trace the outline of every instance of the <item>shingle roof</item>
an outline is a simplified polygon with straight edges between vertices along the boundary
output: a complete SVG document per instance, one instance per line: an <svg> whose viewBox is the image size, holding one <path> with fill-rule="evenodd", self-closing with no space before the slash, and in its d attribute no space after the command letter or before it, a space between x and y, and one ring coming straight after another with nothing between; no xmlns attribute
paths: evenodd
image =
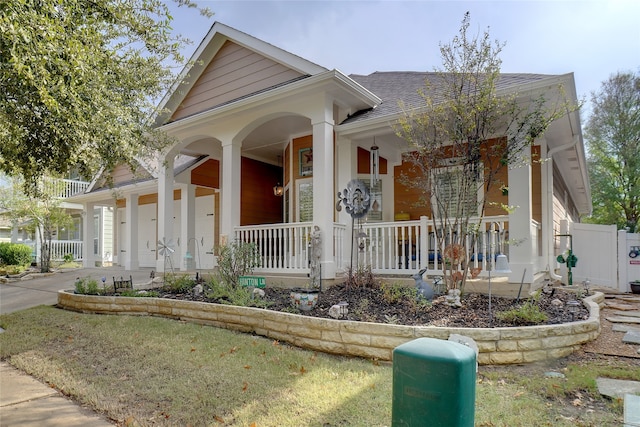
<svg viewBox="0 0 640 427"><path fill-rule="evenodd" d="M346 119L343 123L352 123L396 114L401 112L400 101L408 106L418 107L424 105L424 101L418 92L425 89L428 80L435 91L434 99L438 97L438 87L441 87L441 74L433 72L396 72L375 72L369 75L350 75L349 77L382 99L382 103L374 109L359 112ZM520 85L539 81L556 76L539 74L515 73L505 73L500 75L497 85L497 90L502 90Z"/></svg>

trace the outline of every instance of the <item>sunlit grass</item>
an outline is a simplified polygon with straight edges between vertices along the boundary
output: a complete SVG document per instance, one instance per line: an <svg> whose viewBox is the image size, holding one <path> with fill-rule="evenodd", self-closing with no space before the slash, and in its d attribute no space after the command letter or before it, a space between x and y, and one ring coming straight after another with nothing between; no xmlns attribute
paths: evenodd
<svg viewBox="0 0 640 427"><path fill-rule="evenodd" d="M393 365L355 358L339 357L300 349L270 339L172 320L153 317L81 314L48 307L36 308L0 316L0 326L6 330L0 337L0 357L27 372L52 384L74 398L126 425L238 426L391 426ZM573 407L566 397L579 390L591 399L590 387L600 367L568 368L561 388L541 375L522 376L507 367L481 373L477 386L476 401L476 426L597 426L620 425L621 409L601 404L604 409L589 411ZM618 377L633 379L640 373L630 368L602 367Z"/></svg>

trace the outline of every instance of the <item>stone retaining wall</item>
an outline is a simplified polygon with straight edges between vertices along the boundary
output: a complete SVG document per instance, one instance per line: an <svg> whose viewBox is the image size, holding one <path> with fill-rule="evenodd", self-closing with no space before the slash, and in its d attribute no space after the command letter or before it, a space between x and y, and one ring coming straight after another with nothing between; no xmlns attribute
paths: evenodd
<svg viewBox="0 0 640 427"><path fill-rule="evenodd" d="M58 291L58 306L69 310L92 313L143 315L155 315L255 334L290 343L300 347L330 353L391 361L393 348L421 336L447 340L452 333L474 338L479 348L478 363L483 364L517 364L559 358L569 355L581 345L597 338L600 332L600 318L599 303L604 302L604 295L599 292L583 300L591 313L588 320L558 325L533 326L514 328L457 328L422 326L409 326L326 319L255 308L147 297L95 296L75 294L69 291Z"/></svg>

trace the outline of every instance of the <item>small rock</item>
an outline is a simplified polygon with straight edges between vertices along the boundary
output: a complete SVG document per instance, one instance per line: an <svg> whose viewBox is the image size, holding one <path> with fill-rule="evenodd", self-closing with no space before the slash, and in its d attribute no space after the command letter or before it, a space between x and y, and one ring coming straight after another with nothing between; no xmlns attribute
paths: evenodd
<svg viewBox="0 0 640 427"><path fill-rule="evenodd" d="M202 294L203 290L203 288L201 284L197 284L193 289L193 292L195 296L199 296Z"/></svg>
<svg viewBox="0 0 640 427"><path fill-rule="evenodd" d="M448 291L448 293L446 297L446 302L449 306L457 308L463 307L460 298L461 293L459 289L453 289Z"/></svg>
<svg viewBox="0 0 640 427"><path fill-rule="evenodd" d="M348 309L343 309L340 305L336 304L337 305L333 305L329 310L328 313L331 317L335 319L339 319L342 318L343 314L343 310L345 311Z"/></svg>
<svg viewBox="0 0 640 427"><path fill-rule="evenodd" d="M560 308L564 306L564 303L559 299L556 298L551 301L551 305L552 305L557 308Z"/></svg>
<svg viewBox="0 0 640 427"><path fill-rule="evenodd" d="M261 289L257 288L254 288L253 291L253 296L255 297L264 298L265 296L265 291Z"/></svg>
<svg viewBox="0 0 640 427"><path fill-rule="evenodd" d="M561 373L553 371L549 371L544 373L545 377L550 378L565 378L565 375Z"/></svg>

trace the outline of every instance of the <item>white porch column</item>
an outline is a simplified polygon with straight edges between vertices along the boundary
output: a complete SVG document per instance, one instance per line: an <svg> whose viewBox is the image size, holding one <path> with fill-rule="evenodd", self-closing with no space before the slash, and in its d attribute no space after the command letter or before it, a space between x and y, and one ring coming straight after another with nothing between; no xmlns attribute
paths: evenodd
<svg viewBox="0 0 640 427"><path fill-rule="evenodd" d="M229 139L222 142L222 184L221 205L220 214L221 220L220 225L221 229L220 244L229 243L233 241L234 237L234 228L240 224L241 202L240 196L241 184L241 142Z"/></svg>
<svg viewBox="0 0 640 427"><path fill-rule="evenodd" d="M357 176L357 146L352 144L350 139L344 138L338 138L336 142L337 146L336 166L337 172L337 178L336 189L333 195L333 199L334 208L338 200L337 193L345 190L349 181ZM346 230L344 238L344 260L347 266L336 266L337 269L351 266L351 249L353 244L352 233L352 218L346 211L345 206L341 205L341 210L338 214L338 222L346 225Z"/></svg>
<svg viewBox="0 0 640 427"><path fill-rule="evenodd" d="M334 257L333 225L336 194L334 183L334 164L333 105L332 100L325 96L323 109L318 116L312 119L313 133L313 223L319 227L322 235L321 278L333 279L336 275L336 268Z"/></svg>
<svg viewBox="0 0 640 427"><path fill-rule="evenodd" d="M19 232L18 228L17 221L12 221L11 238L11 243L18 243L19 236Z"/></svg>
<svg viewBox="0 0 640 427"><path fill-rule="evenodd" d="M174 218L173 214L174 192L174 173L173 169L174 161L174 154L168 154L164 160L164 166L160 167L158 179L158 241L164 241L168 243L173 238L173 224ZM160 253L160 247L157 248L156 270L159 272L165 272L165 256ZM177 255L176 257L175 253L170 256L175 269ZM175 250L175 241L173 247Z"/></svg>
<svg viewBox="0 0 640 427"><path fill-rule="evenodd" d="M126 240L125 249L124 258L124 264L125 270L134 270L139 268L138 247L138 242L139 238L138 233L138 196L137 192L132 194L127 194L125 201L126 205L125 210L125 232ZM122 265L121 260L120 263Z"/></svg>
<svg viewBox="0 0 640 427"><path fill-rule="evenodd" d="M94 203L84 203L83 208L83 225L82 223L83 231L83 268L91 268L95 267L94 240L95 236L94 229Z"/></svg>
<svg viewBox="0 0 640 427"><path fill-rule="evenodd" d="M509 240L515 242L509 245L509 264L512 272L509 276L509 282L516 283L520 282L526 269L524 283L533 283L534 257L538 257L534 250L534 245L531 234L532 207L531 186L532 182L531 173L531 147L526 147L520 154L513 168L508 169L509 196L508 205L517 207L513 212L509 213Z"/></svg>
<svg viewBox="0 0 640 427"><path fill-rule="evenodd" d="M553 161L552 157L548 157L548 149L545 137L540 139L541 159L546 159L541 164L541 197L542 219L541 229L542 245L542 254L543 266L548 265L549 270L549 274L552 278L556 276L554 270L555 261L554 250L555 252L554 244L555 240L553 204Z"/></svg>
<svg viewBox="0 0 640 427"><path fill-rule="evenodd" d="M180 270L185 271L189 269L189 266L185 265L184 261L189 253L195 263L196 258L195 249L195 186L190 184L180 184L181 196L181 217L181 233L180 240L182 241L180 257Z"/></svg>

